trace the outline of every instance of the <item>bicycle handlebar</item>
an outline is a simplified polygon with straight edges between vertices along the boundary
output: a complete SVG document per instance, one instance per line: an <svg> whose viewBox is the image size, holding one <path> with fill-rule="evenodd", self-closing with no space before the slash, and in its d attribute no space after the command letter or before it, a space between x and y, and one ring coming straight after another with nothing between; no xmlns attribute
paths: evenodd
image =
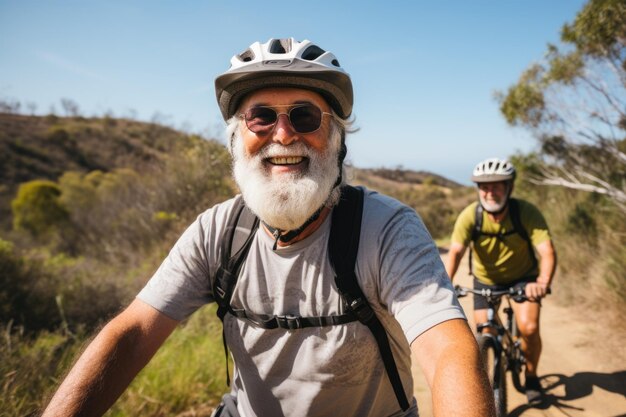
<svg viewBox="0 0 626 417"><path fill-rule="evenodd" d="M493 290L488 288L484 288L480 290L475 290L477 289L457 285L454 287L457 298L465 297L469 293L480 295L484 297L496 299L506 295L511 297L514 301L519 303L530 300L525 293L525 289L526 283L501 290ZM548 287L547 294L552 293Z"/></svg>

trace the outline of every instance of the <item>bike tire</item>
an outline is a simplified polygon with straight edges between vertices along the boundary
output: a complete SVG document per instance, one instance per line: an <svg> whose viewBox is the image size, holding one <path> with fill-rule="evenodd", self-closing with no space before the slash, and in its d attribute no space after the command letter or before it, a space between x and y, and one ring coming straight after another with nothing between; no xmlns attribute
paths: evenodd
<svg viewBox="0 0 626 417"><path fill-rule="evenodd" d="M485 334L486 335L480 335L477 341L482 360L485 367L494 396L494 400L495 404L497 417L506 417L507 413L507 395L506 372L504 357L503 352L497 348L497 343L493 336Z"/></svg>
<svg viewBox="0 0 626 417"><path fill-rule="evenodd" d="M520 376L524 371L525 360L519 347L510 347L511 351L511 356L509 359L509 369L511 373L514 388L521 393L525 393L525 388L521 383ZM514 316L513 319L510 331L511 337L515 344L521 337L515 316Z"/></svg>

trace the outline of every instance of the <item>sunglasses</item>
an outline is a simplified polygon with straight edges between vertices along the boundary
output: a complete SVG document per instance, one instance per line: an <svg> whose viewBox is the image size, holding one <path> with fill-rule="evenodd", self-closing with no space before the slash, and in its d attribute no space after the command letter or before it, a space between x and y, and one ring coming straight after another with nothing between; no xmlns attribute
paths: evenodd
<svg viewBox="0 0 626 417"><path fill-rule="evenodd" d="M251 131L257 134L268 134L273 130L281 114L286 114L293 129L296 133L304 134L316 132L321 126L322 120L324 115L332 115L331 113L325 112L313 104L304 103L304 104L269 106L255 106L248 109L238 116L245 120L247 128ZM276 108L288 108L288 111L278 112Z"/></svg>

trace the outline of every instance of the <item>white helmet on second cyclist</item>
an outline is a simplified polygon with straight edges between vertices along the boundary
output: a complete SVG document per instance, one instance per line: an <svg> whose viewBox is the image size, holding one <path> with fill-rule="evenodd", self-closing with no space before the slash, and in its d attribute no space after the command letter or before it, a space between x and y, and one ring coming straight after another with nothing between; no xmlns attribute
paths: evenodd
<svg viewBox="0 0 626 417"><path fill-rule="evenodd" d="M301 42L291 38L284 39L270 39L265 43L255 42L243 52L232 57L230 68L216 78L215 83L217 99L223 118L227 120L234 115L241 101L246 94L262 88L283 87L304 88L321 94L340 117L346 119L351 115L353 104L353 91L350 76L340 65L335 55L306 40Z"/></svg>
<svg viewBox="0 0 626 417"><path fill-rule="evenodd" d="M514 165L507 160L495 158L489 158L477 164L473 171L471 179L474 183L505 181L514 181L516 176L516 171Z"/></svg>

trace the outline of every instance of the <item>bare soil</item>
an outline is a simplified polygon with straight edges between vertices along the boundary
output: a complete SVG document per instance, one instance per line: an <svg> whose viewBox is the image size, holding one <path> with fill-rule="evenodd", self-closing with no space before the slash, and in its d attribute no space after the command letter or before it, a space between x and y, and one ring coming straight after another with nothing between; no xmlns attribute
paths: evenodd
<svg viewBox="0 0 626 417"><path fill-rule="evenodd" d="M541 321L541 332L543 344L543 350L539 366L539 373L541 382L546 391L546 398L543 404L533 407L528 406L524 395L516 391L509 376L508 393L508 417L564 416L573 417L626 417L626 336L621 332L617 334L609 329L605 321L599 320L593 312L583 311L575 306L565 306L557 304L554 297L548 297L543 302ZM430 391L420 369L416 366L413 371L416 379L415 392L420 410L420 417L432 417L432 409ZM471 286L471 278L468 274L466 259L455 277L455 284ZM470 325L474 328L472 313L472 296L461 298L461 303L469 319ZM558 291L558 280L553 287ZM441 255L445 262L446 253Z"/></svg>

